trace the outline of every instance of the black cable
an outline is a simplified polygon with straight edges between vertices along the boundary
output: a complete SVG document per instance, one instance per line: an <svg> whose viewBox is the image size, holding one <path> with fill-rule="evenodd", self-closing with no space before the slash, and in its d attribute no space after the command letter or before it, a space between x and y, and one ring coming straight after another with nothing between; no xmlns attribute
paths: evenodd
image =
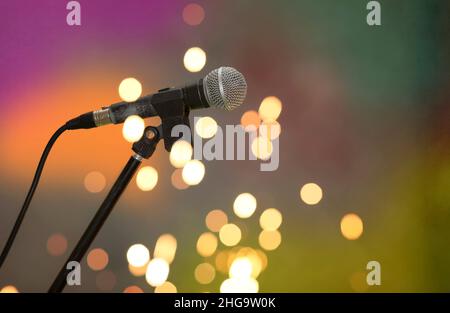
<svg viewBox="0 0 450 313"><path fill-rule="evenodd" d="M4 248L1 254L0 259L0 268L1 268L9 252L24 218L40 179L41 174L47 158L49 154L52 147L58 138L62 133L70 128L68 124L65 124L58 129L53 135L50 139L45 148L43 152L38 165L31 185L21 210L18 216Z"/></svg>

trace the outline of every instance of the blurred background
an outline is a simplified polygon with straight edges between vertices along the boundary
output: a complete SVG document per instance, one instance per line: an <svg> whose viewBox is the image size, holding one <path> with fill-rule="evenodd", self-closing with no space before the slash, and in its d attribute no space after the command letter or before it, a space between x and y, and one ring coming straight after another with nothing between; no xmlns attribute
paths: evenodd
<svg viewBox="0 0 450 313"><path fill-rule="evenodd" d="M268 143L279 134L280 167L274 172L260 172L261 161L202 161L206 173L198 162L189 162L192 174L165 151L161 142L152 158L143 162L144 169L131 183L100 232L82 264L82 286L67 287L65 292L210 292L247 290L266 292L450 292L450 146L449 3L445 1L380 1L382 26L367 26L367 0L343 1L157 1L81 0L81 26L67 26L67 1L1 1L0 103L2 114L0 126L0 244L3 248L29 187L42 150L53 132L69 118L124 99L147 93L199 79L222 64L235 67L246 76L249 91L243 106L229 113L212 109L193 112L190 116L209 116L218 124L273 125L276 134L260 138ZM132 152L127 131L121 124L85 131L67 132L58 140L46 164L39 187L7 261L0 270L0 290L45 293ZM378 261L381 267L381 286L366 285L367 262ZM132 133L143 122L137 119L128 123ZM214 121L206 118L206 124L214 130ZM158 121L150 118L145 125L156 125Z"/></svg>

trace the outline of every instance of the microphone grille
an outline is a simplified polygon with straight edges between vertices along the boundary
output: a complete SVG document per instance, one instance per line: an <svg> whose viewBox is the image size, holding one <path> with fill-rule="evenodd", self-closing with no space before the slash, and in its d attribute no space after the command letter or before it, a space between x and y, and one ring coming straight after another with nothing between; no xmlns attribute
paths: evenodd
<svg viewBox="0 0 450 313"><path fill-rule="evenodd" d="M205 95L210 106L218 107L230 111L241 105L245 99L247 91L247 85L244 76L237 70L231 67L221 67L214 70L205 77L203 83Z"/></svg>

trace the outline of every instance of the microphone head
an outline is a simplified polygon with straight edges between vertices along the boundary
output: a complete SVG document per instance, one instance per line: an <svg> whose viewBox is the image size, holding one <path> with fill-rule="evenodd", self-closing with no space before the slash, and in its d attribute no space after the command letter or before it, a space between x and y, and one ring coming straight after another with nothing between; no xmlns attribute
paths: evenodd
<svg viewBox="0 0 450 313"><path fill-rule="evenodd" d="M218 107L230 111L241 105L245 99L247 91L247 85L244 76L237 70L231 67L221 67L210 72L203 80L203 85L204 91L208 104L212 107Z"/></svg>

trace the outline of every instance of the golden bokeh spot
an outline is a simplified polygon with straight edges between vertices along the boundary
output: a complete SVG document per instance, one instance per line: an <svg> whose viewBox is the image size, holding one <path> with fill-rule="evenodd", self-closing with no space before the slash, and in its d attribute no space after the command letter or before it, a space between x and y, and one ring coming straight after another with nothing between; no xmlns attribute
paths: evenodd
<svg viewBox="0 0 450 313"><path fill-rule="evenodd" d="M68 243L67 244L67 240L65 236L61 234L53 234L48 238L46 247L49 254L53 256L58 256L62 255L66 252Z"/></svg>
<svg viewBox="0 0 450 313"><path fill-rule="evenodd" d="M196 247L198 252L201 256L206 257L210 256L214 254L217 248L218 242L217 238L214 234L209 232L205 232L199 236Z"/></svg>
<svg viewBox="0 0 450 313"><path fill-rule="evenodd" d="M351 240L355 240L359 238L363 232L363 222L359 216L353 213L349 213L344 216L341 220L340 226L342 235L347 239Z"/></svg>
<svg viewBox="0 0 450 313"><path fill-rule="evenodd" d="M158 179L158 173L156 169L150 166L144 166L139 170L137 175L136 178L136 183L139 189L143 191L149 191L153 189L157 185Z"/></svg>
<svg viewBox="0 0 450 313"><path fill-rule="evenodd" d="M90 251L87 257L87 263L90 268L95 271L99 271L102 270L108 265L109 259L108 253L104 250L100 248L97 248Z"/></svg>
<svg viewBox="0 0 450 313"><path fill-rule="evenodd" d="M280 124L276 121L272 121L274 122L263 122L259 127L259 135L264 138L266 138L269 140L274 140L279 137L279 136L281 132L281 128Z"/></svg>
<svg viewBox="0 0 450 313"><path fill-rule="evenodd" d="M194 275L196 280L201 284L208 284L212 282L214 280L215 276L215 270L213 266L211 264L207 263L201 263L195 268Z"/></svg>
<svg viewBox="0 0 450 313"><path fill-rule="evenodd" d="M282 109L282 105L281 100L274 96L269 96L264 99L260 105L259 110L258 110L260 118L265 122L272 122L276 121L280 114Z"/></svg>
<svg viewBox="0 0 450 313"><path fill-rule="evenodd" d="M172 263L175 257L176 252L177 248L177 241L175 237L173 235L169 234L162 234L158 239L155 246L154 253L154 257L164 259L170 264Z"/></svg>
<svg viewBox="0 0 450 313"><path fill-rule="evenodd" d="M188 49L185 54L183 60L185 68L190 72L198 72L203 69L206 63L206 54L201 48L197 47L193 47L189 49Z"/></svg>
<svg viewBox="0 0 450 313"><path fill-rule="evenodd" d="M174 187L179 190L184 190L188 188L189 186L189 185L185 183L182 177L182 169L178 168L176 169L175 169L171 176L171 182Z"/></svg>
<svg viewBox="0 0 450 313"><path fill-rule="evenodd" d="M222 226L223 226L228 223L228 218L226 214L226 213L221 210L217 209L216 209L209 212L206 217L205 222L208 229L213 232L219 232Z"/></svg>
<svg viewBox="0 0 450 313"><path fill-rule="evenodd" d="M247 111L242 115L241 120L241 124L243 128L247 131L256 131L260 125L260 118L258 112L252 110L248 111Z"/></svg>
<svg viewBox="0 0 450 313"><path fill-rule="evenodd" d="M242 247L238 252L236 256L236 258L242 257L246 257L251 262L252 266L252 271L251 275L253 278L257 278L263 269L263 262L262 258L258 252L253 249L249 247Z"/></svg>
<svg viewBox="0 0 450 313"><path fill-rule="evenodd" d="M87 191L91 192L92 193L96 193L100 192L105 188L106 184L106 180L105 176L101 173L97 171L92 171L85 176L84 181L84 185Z"/></svg>
<svg viewBox="0 0 450 313"><path fill-rule="evenodd" d="M218 127L217 123L212 117L206 116L198 119L195 125L195 130L198 135L202 138L206 139L211 138L217 133Z"/></svg>
<svg viewBox="0 0 450 313"><path fill-rule="evenodd" d="M149 263L147 267L146 275L145 275L147 283L153 287L160 286L166 281L169 274L169 265L166 260L159 258L153 258Z"/></svg>
<svg viewBox="0 0 450 313"><path fill-rule="evenodd" d="M259 159L264 160L268 160L271 156L273 152L273 145L271 141L266 137L262 137L261 136L254 138L251 144L251 150L254 156Z"/></svg>
<svg viewBox="0 0 450 313"><path fill-rule="evenodd" d="M248 278L252 276L253 268L251 260L247 257L246 256L244 257L237 257L232 263L229 272L229 277L232 278Z"/></svg>
<svg viewBox="0 0 450 313"><path fill-rule="evenodd" d="M268 259L266 254L261 250L257 249L256 252L257 253L259 258L261 262L262 267L261 271L264 271L266 268L268 264Z"/></svg>
<svg viewBox="0 0 450 313"><path fill-rule="evenodd" d="M195 160L190 160L184 167L182 171L182 177L185 183L192 186L193 185L197 185L203 180L205 173L205 167L201 161L197 160L193 159Z"/></svg>
<svg viewBox="0 0 450 313"><path fill-rule="evenodd" d="M133 143L134 142L139 141L142 136L143 136L145 128L145 123L143 119L139 116L135 115L132 115L127 117L123 125L122 132L122 134L126 141Z"/></svg>
<svg viewBox="0 0 450 313"><path fill-rule="evenodd" d="M124 289L123 293L143 293L143 291L140 287L133 285L131 286L129 286Z"/></svg>
<svg viewBox="0 0 450 313"><path fill-rule="evenodd" d="M175 142L172 147L169 155L170 161L173 166L177 168L181 168L185 166L187 162L191 160L193 154L193 150L192 146L188 141L182 140L180 139Z"/></svg>
<svg viewBox="0 0 450 313"><path fill-rule="evenodd" d="M6 285L8 286L4 286L0 291L0 293L19 293L18 289L15 286L11 285Z"/></svg>
<svg viewBox="0 0 450 313"><path fill-rule="evenodd" d="M148 248L142 244L135 244L131 246L130 247L127 252L127 260L130 265L136 268L139 268L144 266L149 262L150 258L150 254Z"/></svg>
<svg viewBox="0 0 450 313"><path fill-rule="evenodd" d="M161 285L156 287L154 292L157 293L177 293L177 289L175 285L173 283L166 281Z"/></svg>
<svg viewBox="0 0 450 313"><path fill-rule="evenodd" d="M252 194L248 193L242 193L237 196L233 204L233 208L234 212L238 217L243 218L247 218L251 216L255 211L257 206L257 202L255 197Z"/></svg>
<svg viewBox="0 0 450 313"><path fill-rule="evenodd" d="M119 94L123 101L130 102L136 101L140 96L142 92L142 86L140 82L136 79L131 77L123 80L122 81L119 86Z"/></svg>
<svg viewBox="0 0 450 313"><path fill-rule="evenodd" d="M225 225L220 229L219 234L220 239L223 244L227 246L234 246L238 244L241 239L242 234L240 229L237 225L233 224L230 223Z"/></svg>
<svg viewBox="0 0 450 313"><path fill-rule="evenodd" d="M223 293L257 293L259 289L259 285L257 281L253 278L231 278L227 279L223 282L222 283L220 287L220 292Z"/></svg>
<svg viewBox="0 0 450 313"><path fill-rule="evenodd" d="M219 252L218 252L215 258L215 265L217 270L222 273L228 273L228 252L226 251L221 251Z"/></svg>
<svg viewBox="0 0 450 313"><path fill-rule="evenodd" d="M147 264L144 265L139 267L136 267L130 264L129 263L128 268L129 270L132 275L138 277L144 276L146 272L147 268Z"/></svg>
<svg viewBox="0 0 450 313"><path fill-rule="evenodd" d="M282 214L277 209L273 208L268 208L270 209L267 209L261 214L259 222L262 229L271 231L276 230L279 228L282 222Z"/></svg>
<svg viewBox="0 0 450 313"><path fill-rule="evenodd" d="M301 198L306 204L310 205L314 205L318 203L319 203L322 198L323 195L322 190L320 186L314 183L307 183L301 188L300 192L300 196Z"/></svg>
<svg viewBox="0 0 450 313"><path fill-rule="evenodd" d="M269 251L274 250L281 244L281 235L279 231L275 230L276 231L270 231L264 230L260 233L259 238L259 243L262 248Z"/></svg>

